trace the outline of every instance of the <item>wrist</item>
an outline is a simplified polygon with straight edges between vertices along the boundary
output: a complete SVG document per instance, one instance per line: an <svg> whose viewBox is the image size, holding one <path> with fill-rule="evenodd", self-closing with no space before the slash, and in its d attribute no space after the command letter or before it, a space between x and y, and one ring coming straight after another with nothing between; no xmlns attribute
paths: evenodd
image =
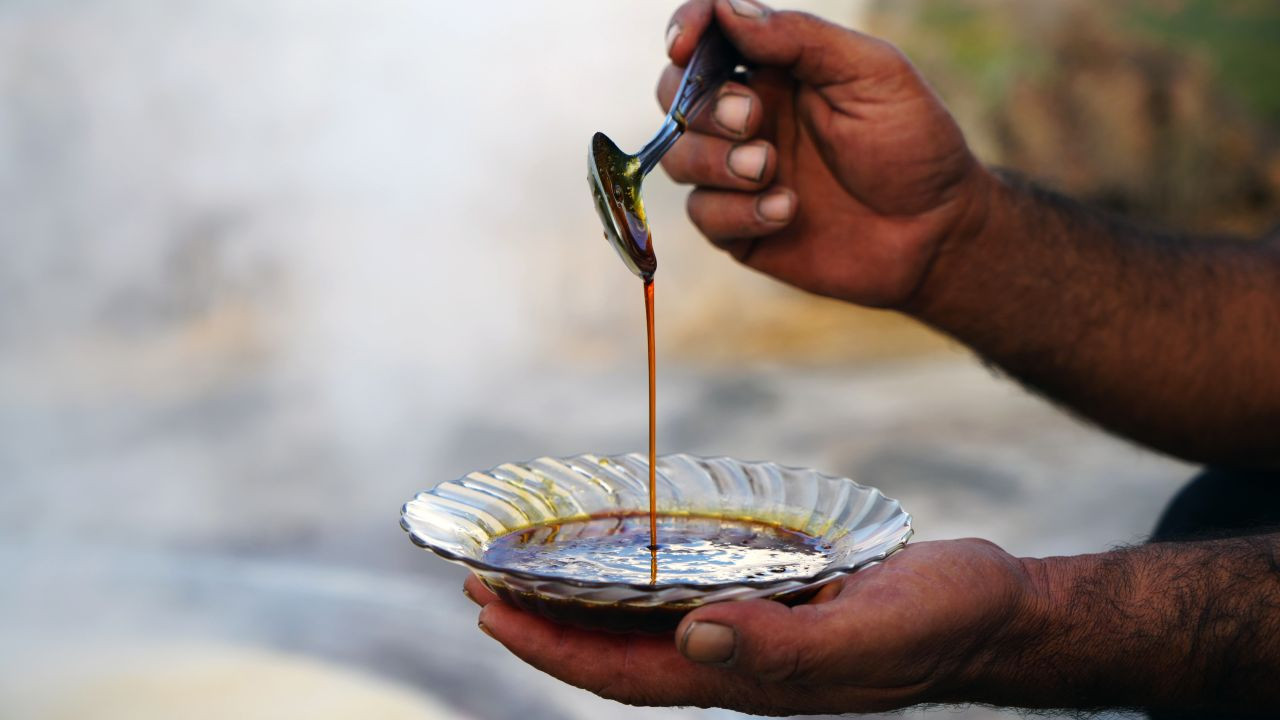
<svg viewBox="0 0 1280 720"><path fill-rule="evenodd" d="M1026 685L1026 670L1052 628L1051 569L1045 560L1036 558L1011 558L1019 578L1007 598L1003 610L961 667L950 691L943 700L947 702L984 702L1031 707L1037 706L1036 702L1016 689ZM1017 697L1011 696L1011 689Z"/></svg>
<svg viewBox="0 0 1280 720"><path fill-rule="evenodd" d="M937 249L909 302L901 310L928 324L947 331L953 318L971 317L976 305L989 301L988 296L995 287L992 282L993 272L998 272L1006 252L999 247L1000 240L1013 220L1018 190L1010 185L999 173L977 163L959 201L963 208L954 224L941 236Z"/></svg>
<svg viewBox="0 0 1280 720"><path fill-rule="evenodd" d="M1063 708L1144 707L1173 697L1187 688L1176 681L1182 649L1173 630L1153 603L1161 587L1133 556L1132 550L1090 555L1019 559L1028 576L1028 587L1003 631L994 637L984 663L972 680L966 700L1027 708Z"/></svg>

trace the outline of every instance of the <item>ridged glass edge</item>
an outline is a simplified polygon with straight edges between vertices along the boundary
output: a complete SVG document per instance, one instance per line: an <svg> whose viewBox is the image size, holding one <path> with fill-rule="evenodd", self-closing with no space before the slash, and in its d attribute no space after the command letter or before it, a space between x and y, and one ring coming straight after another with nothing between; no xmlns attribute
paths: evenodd
<svg viewBox="0 0 1280 720"><path fill-rule="evenodd" d="M809 474L825 480L841 482L869 492L872 497L894 508L896 512L879 525L889 524L890 520L900 517L901 522L896 531L876 555L848 566L832 565L809 577L759 581L745 580L711 584L673 582L664 584L631 583L583 580L495 566L478 559L456 553L420 536L408 519L411 504L422 501L423 495L436 495L436 490L451 483L460 483L474 473L440 483L431 490L418 493L415 498L402 506L400 524L414 544L430 551L445 560L484 573L517 578L522 580L592 590L629 589L643 597L674 590L690 590L704 597L737 588L747 588L762 591L756 596L798 591L824 584L840 576L850 574L871 564L883 561L906 545L914 533L912 516L903 510L899 501L884 495L878 488L864 485L850 478L831 475L807 468L783 465L767 461L747 461L725 456L704 457L685 453L674 453L658 457L659 464L671 460L693 462L705 468L708 463L728 463L744 468L766 466L782 471ZM483 472L489 474L499 470L528 469L536 463L548 461L564 464L587 462L596 465L610 463L624 468L631 462L641 461L647 465L647 458L639 453L629 453L618 455L600 455L585 453L563 458L545 456L526 461L503 463ZM800 583L795 587L782 588L793 583Z"/></svg>

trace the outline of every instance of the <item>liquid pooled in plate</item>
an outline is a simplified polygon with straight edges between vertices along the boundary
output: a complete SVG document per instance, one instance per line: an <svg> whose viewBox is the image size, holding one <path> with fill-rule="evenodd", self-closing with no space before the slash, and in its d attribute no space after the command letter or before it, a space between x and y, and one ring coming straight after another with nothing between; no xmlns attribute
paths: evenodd
<svg viewBox="0 0 1280 720"><path fill-rule="evenodd" d="M660 584L679 583L709 584L808 577L822 571L827 564L826 545L804 534L755 521L698 516L657 515L656 522L660 544L656 553L661 567ZM650 526L648 512L542 525L512 532L493 541L482 556L485 562L499 567L580 580L642 584L651 582Z"/></svg>

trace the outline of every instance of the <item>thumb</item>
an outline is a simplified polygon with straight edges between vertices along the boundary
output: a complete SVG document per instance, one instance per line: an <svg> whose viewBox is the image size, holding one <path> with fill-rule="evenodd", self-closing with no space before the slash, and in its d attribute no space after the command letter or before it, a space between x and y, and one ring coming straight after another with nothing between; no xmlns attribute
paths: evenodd
<svg viewBox="0 0 1280 720"><path fill-rule="evenodd" d="M838 634L832 631L825 607L830 604L807 604L790 607L774 601L754 600L716 603L689 613L678 626L675 635L678 651L694 662L724 667L769 682L807 682L817 680L827 669L839 665L833 661L840 645Z"/></svg>
<svg viewBox="0 0 1280 720"><path fill-rule="evenodd" d="M754 64L787 68L795 79L816 86L838 84L871 77L879 77L899 72L908 65L900 52L889 43L826 21L809 14L789 11L774 11L753 0L714 0L714 13L718 23L728 38L747 59Z"/></svg>

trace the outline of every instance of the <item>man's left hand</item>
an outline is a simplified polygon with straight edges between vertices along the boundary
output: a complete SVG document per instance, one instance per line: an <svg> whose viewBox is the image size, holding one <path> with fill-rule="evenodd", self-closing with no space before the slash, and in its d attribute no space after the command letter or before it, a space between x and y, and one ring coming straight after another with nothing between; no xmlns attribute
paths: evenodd
<svg viewBox="0 0 1280 720"><path fill-rule="evenodd" d="M633 705L723 707L751 713L777 715L882 711L920 703L953 701L995 651L1001 637L1034 596L1031 578L1022 562L985 540L968 539L914 544L879 563L826 585L813 601L792 607L766 600L715 603L688 613L672 636L616 635L566 627L521 611L498 600L474 575L465 582L466 591L481 607L480 626L525 662L566 682L605 697Z"/></svg>

